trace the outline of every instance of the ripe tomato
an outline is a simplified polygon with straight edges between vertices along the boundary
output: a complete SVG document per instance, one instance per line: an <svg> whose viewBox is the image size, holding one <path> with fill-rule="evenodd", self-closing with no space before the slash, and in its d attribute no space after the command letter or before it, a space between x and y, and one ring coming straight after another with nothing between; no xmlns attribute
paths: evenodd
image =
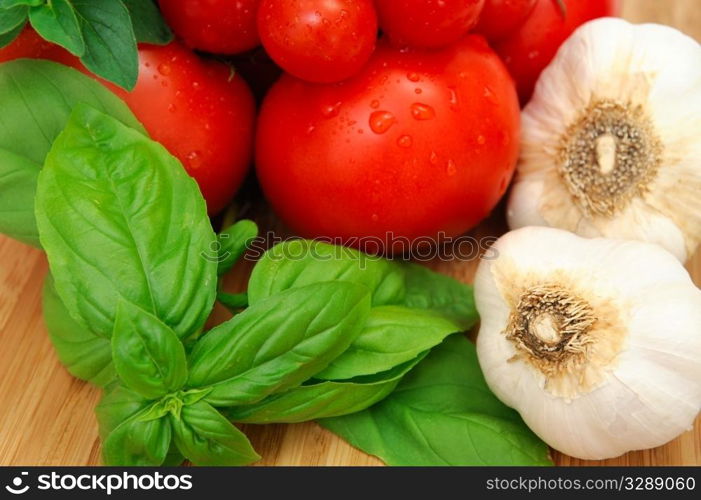
<svg viewBox="0 0 701 500"><path fill-rule="evenodd" d="M219 54L236 54L253 48L259 44L259 40L256 25L256 13L260 0L159 0L160 8L165 19L176 34L183 39L186 44L192 48Z"/></svg>
<svg viewBox="0 0 701 500"><path fill-rule="evenodd" d="M402 47L408 46L413 47L438 48L452 43L458 40L468 32L476 23L485 0L375 0L381 27L395 46Z"/></svg>
<svg viewBox="0 0 701 500"><path fill-rule="evenodd" d="M441 51L396 50L381 42L372 58L358 75L341 83L325 85L310 84L285 74L272 88L264 102L259 117L256 146L257 174L268 199L285 222L304 237L338 237L343 243L367 249L366 242L382 247L390 232L419 246L442 231L454 237L471 228L488 214L505 191L513 172L518 152L519 108L513 82L501 61L481 36L469 36ZM384 244L384 251L399 251L402 243Z"/></svg>
<svg viewBox="0 0 701 500"><path fill-rule="evenodd" d="M486 0L485 4L474 32L481 34L487 38L490 42L496 41L506 36L523 24L535 6L536 0Z"/></svg>
<svg viewBox="0 0 701 500"><path fill-rule="evenodd" d="M311 82L331 82L343 80L358 72L373 52L377 36L377 16L371 0L262 0L258 13L258 28L263 45L271 58L290 74Z"/></svg>
<svg viewBox="0 0 701 500"><path fill-rule="evenodd" d="M615 15L618 11L618 0L537 0L534 10L522 26L495 45L495 49L502 58L516 81L518 92L522 103L528 102L536 82L541 72L551 61L560 45L583 23L596 18Z"/></svg>
<svg viewBox="0 0 701 500"><path fill-rule="evenodd" d="M138 81L133 91L128 92L104 80L99 80L126 102L134 114L142 123L152 138L162 144L183 163L186 170L198 183L207 203L209 214L214 215L226 206L240 186L249 167L252 154L255 116L255 105L250 91L241 77L232 73L229 67L220 63L203 61L179 43L173 42L166 46L140 45L139 50L140 69ZM21 57L45 58L71 66L93 77L74 56L57 46L44 43L34 31L26 30L12 45L0 50L0 62Z"/></svg>

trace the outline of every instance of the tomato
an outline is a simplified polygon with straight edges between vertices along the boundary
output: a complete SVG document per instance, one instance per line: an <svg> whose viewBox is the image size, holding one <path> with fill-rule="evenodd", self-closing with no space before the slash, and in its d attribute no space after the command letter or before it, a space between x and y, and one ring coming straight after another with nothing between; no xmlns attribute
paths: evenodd
<svg viewBox="0 0 701 500"><path fill-rule="evenodd" d="M583 23L596 18L615 15L618 11L618 0L537 0L534 10L521 27L495 45L495 49L503 59L516 82L521 102L525 103L530 97L536 82L541 72L551 61L560 45Z"/></svg>
<svg viewBox="0 0 701 500"><path fill-rule="evenodd" d="M499 40L514 31L523 24L535 6L536 0L486 0L485 4L474 32L484 35L491 42Z"/></svg>
<svg viewBox="0 0 701 500"><path fill-rule="evenodd" d="M256 14L260 0L159 0L161 11L167 22L176 34L191 48L218 54L234 54L246 51L260 44L256 24Z"/></svg>
<svg viewBox="0 0 701 500"><path fill-rule="evenodd" d="M477 21L485 0L375 0L380 22L380 26L395 46L402 47L406 46L415 47L438 48L455 42L467 33Z"/></svg>
<svg viewBox="0 0 701 500"><path fill-rule="evenodd" d="M454 237L473 227L490 212L505 191L512 176L518 152L519 108L513 82L500 59L480 36L469 36L442 50L396 50L381 42L371 60L357 76L338 84L311 84L285 74L272 88L263 103L259 117L256 146L256 166L260 183L273 208L292 229L304 236L337 238L338 242L368 249L367 243L389 252L402 250L402 241L386 242L390 235L408 239L416 248L426 242L423 237L437 237L440 231Z"/></svg>
<svg viewBox="0 0 701 500"><path fill-rule="evenodd" d="M255 114L255 105L251 92L241 77L232 73L229 67L220 63L203 61L179 43L173 42L166 46L140 45L139 50L140 69L138 81L133 91L128 92L104 80L99 80L127 103L134 114L142 123L152 138L162 144L183 163L186 170L198 183L207 203L209 213L213 215L225 207L239 188L249 167L252 155ZM41 42L39 36L31 29L21 34L19 39L0 51L0 61L22 57L45 58L71 66L91 76L78 59L59 47Z"/></svg>
<svg viewBox="0 0 701 500"><path fill-rule="evenodd" d="M358 72L373 52L377 36L377 16L371 0L262 0L258 14L258 28L262 43L271 58L290 74L311 82L330 82L343 80Z"/></svg>

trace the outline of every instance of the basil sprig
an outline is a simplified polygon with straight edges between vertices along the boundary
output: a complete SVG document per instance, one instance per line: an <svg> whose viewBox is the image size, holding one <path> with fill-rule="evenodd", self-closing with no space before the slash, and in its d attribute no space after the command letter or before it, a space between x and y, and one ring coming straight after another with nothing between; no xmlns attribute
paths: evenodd
<svg viewBox="0 0 701 500"><path fill-rule="evenodd" d="M104 460L107 465L173 465L187 459L197 465L244 465L260 459L244 434L230 421L251 423L294 422L333 417L327 424L359 447L381 456L389 463L422 464L471 462L474 457L491 457L484 463L543 463L541 444L514 414L488 393L474 356L460 336L447 337L471 325L476 319L470 288L410 264L395 262L324 244L295 239L271 248L254 267L247 293L237 296L234 318L203 332L218 289L218 276L232 267L257 232L254 224L242 221L215 236L207 217L205 203L194 181L164 148L123 123L87 105L78 104L53 143L37 181L35 215L41 243L47 253L51 271L45 287L45 318L60 357L74 374L107 387L97 410ZM371 429L368 422L381 422L382 429Z"/></svg>
<svg viewBox="0 0 701 500"><path fill-rule="evenodd" d="M27 23L44 39L61 46L80 59L90 71L128 90L132 89L136 83L138 72L137 42L165 44L172 40L172 33L163 20L153 0L0 0L0 47L10 44L20 33Z"/></svg>

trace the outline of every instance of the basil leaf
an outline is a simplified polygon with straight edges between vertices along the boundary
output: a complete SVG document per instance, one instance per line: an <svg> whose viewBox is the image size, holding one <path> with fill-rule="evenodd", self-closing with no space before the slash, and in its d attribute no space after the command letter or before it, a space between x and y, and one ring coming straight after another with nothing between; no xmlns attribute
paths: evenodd
<svg viewBox="0 0 701 500"><path fill-rule="evenodd" d="M181 388L187 379L187 362L184 347L173 330L152 315L126 301L121 301L118 306L111 343L114 366L121 380L128 386L146 397L157 398Z"/></svg>
<svg viewBox="0 0 701 500"><path fill-rule="evenodd" d="M330 245L322 242L298 239L281 243L268 250L255 266L249 281L248 292L250 304L254 304L281 291L324 281L338 280L361 284L368 287L372 293L372 304L377 305L399 303L404 295L404 279L402 270L391 262L380 257L368 255L350 248Z"/></svg>
<svg viewBox="0 0 701 500"><path fill-rule="evenodd" d="M27 7L23 5L18 5L0 10L0 34L11 32L26 22L28 11Z"/></svg>
<svg viewBox="0 0 701 500"><path fill-rule="evenodd" d="M109 435L103 444L103 461L106 466L160 466L164 461L170 449L172 430L169 420L164 418L149 420L141 420L140 414L136 414L116 427Z"/></svg>
<svg viewBox="0 0 701 500"><path fill-rule="evenodd" d="M138 413L147 409L153 403L149 399L145 398L136 392L118 383L115 383L108 387L95 409L99 427L99 433L102 440L104 441L114 429L122 423Z"/></svg>
<svg viewBox="0 0 701 500"><path fill-rule="evenodd" d="M85 45L79 22L72 5L68 0L53 0L38 6L32 7L29 11L29 19L34 30L45 39L63 47L75 55L81 57L85 51Z"/></svg>
<svg viewBox="0 0 701 500"><path fill-rule="evenodd" d="M364 375L369 375L389 370L393 367L415 358L422 352L429 350L443 341L448 335L461 331L458 325L434 312L422 310L414 310L399 306L382 306L373 308L362 332L345 352L337 358L323 371L317 374L316 378L327 380L342 380Z"/></svg>
<svg viewBox="0 0 701 500"><path fill-rule="evenodd" d="M349 414L364 410L385 398L394 390L402 378L424 358L427 353L422 353L417 358L383 373L365 377L360 377L347 381L323 381L301 386L280 394L273 395L256 404L223 410L224 414L230 419L236 422L261 424L274 423L295 423Z"/></svg>
<svg viewBox="0 0 701 500"><path fill-rule="evenodd" d="M34 213L34 198L37 180L41 165L33 162L25 157L13 153L4 149L0 149L0 198L0 233L8 234L15 239L34 246L39 246L39 242Z"/></svg>
<svg viewBox="0 0 701 500"><path fill-rule="evenodd" d="M163 19L158 8L152 0L122 0L129 11L134 32L137 42L163 45L169 43L173 38L173 34Z"/></svg>
<svg viewBox="0 0 701 500"><path fill-rule="evenodd" d="M344 282L325 282L283 292L248 308L229 321L211 330L198 341L190 356L189 387L212 387L205 400L215 406L226 406L253 403L273 393L285 390L300 384L320 371L345 350L357 336L369 314L370 304L369 291L365 286Z"/></svg>
<svg viewBox="0 0 701 500"><path fill-rule="evenodd" d="M389 465L422 466L451 465L550 465L547 446L528 429L516 412L503 405L489 390L480 371L474 346L462 336L453 336L432 351L430 355L402 380L395 392L378 404L360 413L319 421L323 426L339 435L361 450L379 457Z"/></svg>
<svg viewBox="0 0 701 500"><path fill-rule="evenodd" d="M129 12L121 0L71 0L80 25L85 45L85 50L81 60L88 70L130 91L136 84L138 73L138 61L137 46Z"/></svg>
<svg viewBox="0 0 701 500"><path fill-rule="evenodd" d="M77 106L65 129L57 138L39 177L36 205L36 214L42 244L46 250L58 293L72 316L98 335L111 336L114 326L117 304L123 299L151 313L172 328L181 339L201 328L210 312L215 298L216 264L201 257L215 237L207 217L204 201L195 182L163 147L105 114L82 105Z"/></svg>
<svg viewBox="0 0 701 500"><path fill-rule="evenodd" d="M0 123L0 214L0 232L38 247L39 241L34 214L34 200L38 173L54 140L65 126L74 105L83 102L107 113L128 125L143 130L124 103L99 83L73 69L51 62L40 60L19 60L0 64L0 108L2 112Z"/></svg>
<svg viewBox="0 0 701 500"><path fill-rule="evenodd" d="M9 31L4 33L0 33L0 49L5 47L11 44L20 34L24 29L26 25L26 21L20 24L15 28Z"/></svg>
<svg viewBox="0 0 701 500"><path fill-rule="evenodd" d="M210 466L229 466L246 465L256 461L261 458L252 447L246 436L218 412L203 400L192 405L183 407L180 418L170 416L176 444L181 453L195 465Z"/></svg>
<svg viewBox="0 0 701 500"><path fill-rule="evenodd" d="M29 7L40 5L46 2L48 0L0 0L0 9L5 9L21 5L31 6Z"/></svg>
<svg viewBox="0 0 701 500"><path fill-rule="evenodd" d="M104 386L116 379L116 373L112 361L112 354L110 340L98 336L73 320L55 291L51 275L47 275L43 290L43 315L49 334L50 339L57 353L58 358L72 375L80 379L89 381L98 386Z"/></svg>
<svg viewBox="0 0 701 500"><path fill-rule="evenodd" d="M258 226L252 221L244 219L234 224L220 233L218 236L218 242L219 246L218 253L218 273L220 276L227 273L233 266L243 255L248 247L258 235Z"/></svg>
<svg viewBox="0 0 701 500"><path fill-rule="evenodd" d="M478 315L475 304L472 286L464 284L444 275L434 272L427 268L416 264L404 263L406 292L402 305L413 308L433 310L456 322L462 332L468 330L478 321Z"/></svg>
<svg viewBox="0 0 701 500"><path fill-rule="evenodd" d="M223 292L219 292L217 295L217 300L223 305L231 312L235 314L248 307L248 296L246 292L236 294L232 294Z"/></svg>

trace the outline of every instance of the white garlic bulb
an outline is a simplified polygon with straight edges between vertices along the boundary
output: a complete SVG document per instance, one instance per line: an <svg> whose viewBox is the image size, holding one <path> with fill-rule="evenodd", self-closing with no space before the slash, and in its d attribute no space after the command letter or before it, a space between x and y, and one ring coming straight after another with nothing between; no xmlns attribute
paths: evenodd
<svg viewBox="0 0 701 500"><path fill-rule="evenodd" d="M583 236L634 239L660 244L684 262L701 242L701 70L701 45L673 28L654 24L634 25L620 19L604 18L584 24L562 46L551 64L541 75L532 99L522 113L522 152L508 210L509 225L512 229L532 225L545 225L569 230Z"/></svg>
<svg viewBox="0 0 701 500"><path fill-rule="evenodd" d="M672 255L656 245L629 240L586 239L562 230L542 227L529 227L507 233L492 247L498 257L480 262L475 281L475 298L482 321L477 339L477 354L488 385L501 400L518 411L528 426L550 446L571 456L587 459L611 458L631 450L657 447L690 428L701 407L701 291L696 288L685 269Z"/></svg>

